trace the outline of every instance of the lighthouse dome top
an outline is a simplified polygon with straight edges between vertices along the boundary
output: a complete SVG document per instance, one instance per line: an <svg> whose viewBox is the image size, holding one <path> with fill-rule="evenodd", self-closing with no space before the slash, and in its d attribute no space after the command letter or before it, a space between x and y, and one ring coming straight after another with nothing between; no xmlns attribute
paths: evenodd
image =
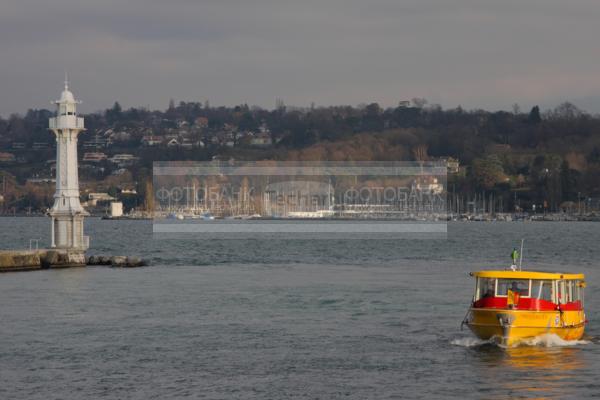
<svg viewBox="0 0 600 400"><path fill-rule="evenodd" d="M60 99L52 102L52 103L56 105L56 112L55 117L49 119L49 128L53 130L62 131L67 130L72 133L74 131L79 132L85 130L84 125L84 118L77 116L77 106L80 102L75 99L72 92L69 90L68 81L65 80L64 90L62 91Z"/></svg>
<svg viewBox="0 0 600 400"><path fill-rule="evenodd" d="M61 94L61 98L60 98L59 102L64 103L76 103L73 93L69 90L67 85L65 85L65 87Z"/></svg>
<svg viewBox="0 0 600 400"><path fill-rule="evenodd" d="M63 91L62 91L60 99L55 101L54 103L57 104L68 104L66 103L75 104L80 103L79 101L75 100L73 93L70 91L69 86L69 82L66 76L65 75L64 87Z"/></svg>

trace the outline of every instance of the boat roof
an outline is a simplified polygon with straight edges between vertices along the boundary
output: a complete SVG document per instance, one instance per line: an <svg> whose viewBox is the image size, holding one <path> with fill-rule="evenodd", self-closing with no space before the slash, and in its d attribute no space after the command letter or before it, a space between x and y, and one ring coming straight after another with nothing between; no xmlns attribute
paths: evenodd
<svg viewBox="0 0 600 400"><path fill-rule="evenodd" d="M483 270L470 273L472 276L486 278L515 279L537 279L556 280L560 279L575 280L584 280L586 275L579 273L568 273L549 271L523 271L501 270Z"/></svg>

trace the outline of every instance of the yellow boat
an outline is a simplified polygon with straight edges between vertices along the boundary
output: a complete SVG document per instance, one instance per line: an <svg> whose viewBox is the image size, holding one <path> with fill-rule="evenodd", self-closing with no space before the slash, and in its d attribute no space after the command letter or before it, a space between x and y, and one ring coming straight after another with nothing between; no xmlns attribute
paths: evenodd
<svg viewBox="0 0 600 400"><path fill-rule="evenodd" d="M552 272L501 270L487 270L470 273L476 280L475 292L472 303L463 322L480 339L498 341L508 346L546 334L553 334L564 340L577 340L583 337L586 321L584 310L584 298L585 278L584 274L572 274Z"/></svg>

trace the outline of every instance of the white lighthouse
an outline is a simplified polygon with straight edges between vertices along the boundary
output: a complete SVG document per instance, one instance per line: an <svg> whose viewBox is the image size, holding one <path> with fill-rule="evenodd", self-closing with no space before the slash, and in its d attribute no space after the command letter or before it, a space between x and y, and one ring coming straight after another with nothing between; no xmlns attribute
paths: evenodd
<svg viewBox="0 0 600 400"><path fill-rule="evenodd" d="M79 193L77 147L77 135L84 130L84 119L77 116L76 107L78 103L69 89L67 80L65 80L65 86L60 99L53 102L57 107L56 117L49 119L49 129L53 131L56 136L57 143L56 164L56 189L53 206L49 213L52 218L51 246L57 248L79 250L86 250L89 246L89 237L83 234L83 223L84 217L89 215L80 204Z"/></svg>

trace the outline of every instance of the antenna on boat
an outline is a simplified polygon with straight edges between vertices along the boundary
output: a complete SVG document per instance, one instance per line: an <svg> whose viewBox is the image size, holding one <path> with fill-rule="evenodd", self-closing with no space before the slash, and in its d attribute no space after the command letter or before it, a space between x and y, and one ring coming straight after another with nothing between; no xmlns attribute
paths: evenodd
<svg viewBox="0 0 600 400"><path fill-rule="evenodd" d="M519 266L519 270L522 271L522 264L523 256L524 242L524 238L522 238L521 244L520 255Z"/></svg>

